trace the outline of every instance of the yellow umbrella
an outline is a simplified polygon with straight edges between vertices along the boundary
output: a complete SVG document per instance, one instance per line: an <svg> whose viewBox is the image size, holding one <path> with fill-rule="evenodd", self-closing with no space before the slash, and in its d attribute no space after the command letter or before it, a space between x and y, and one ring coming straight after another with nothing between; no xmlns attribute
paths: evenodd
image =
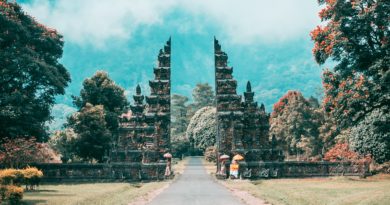
<svg viewBox="0 0 390 205"><path fill-rule="evenodd" d="M233 160L240 161L238 160L242 160L245 158L241 155L238 154L234 156L233 159Z"/></svg>

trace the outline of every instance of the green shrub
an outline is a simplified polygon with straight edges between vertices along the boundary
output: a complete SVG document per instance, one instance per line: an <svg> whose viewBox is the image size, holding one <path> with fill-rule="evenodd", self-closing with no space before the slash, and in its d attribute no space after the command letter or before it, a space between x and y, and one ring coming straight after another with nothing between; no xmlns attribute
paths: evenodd
<svg viewBox="0 0 390 205"><path fill-rule="evenodd" d="M34 167L28 167L22 170L24 177L24 181L26 185L26 188L29 184L30 188L30 189L34 189L34 187L39 185L40 181L40 180L43 176L43 172Z"/></svg>
<svg viewBox="0 0 390 205"><path fill-rule="evenodd" d="M181 158L183 154L184 155L189 155L190 149L190 143L188 139L179 139L177 140L172 140L171 144L172 152L173 156L177 158Z"/></svg>
<svg viewBox="0 0 390 205"><path fill-rule="evenodd" d="M204 153L205 160L206 160L210 162L216 162L216 148L215 146L211 146L207 148L206 149Z"/></svg>
<svg viewBox="0 0 390 205"><path fill-rule="evenodd" d="M8 200L9 204L13 205L20 204L20 202L23 197L23 192L24 192L23 188L18 186L12 185L1 185L0 188L0 205L2 201Z"/></svg>
<svg viewBox="0 0 390 205"><path fill-rule="evenodd" d="M9 204L14 205L20 204L20 202L23 197L23 193L24 191L22 187L11 185L9 185L5 188L7 189L5 195L5 199L7 199L9 200Z"/></svg>
<svg viewBox="0 0 390 205"><path fill-rule="evenodd" d="M369 114L363 119L355 126L351 129L351 133L349 138L350 144L352 149L362 155L370 154L374 160L378 163L382 163L390 160L390 116L389 109L382 108L380 109L376 109Z"/></svg>
<svg viewBox="0 0 390 205"><path fill-rule="evenodd" d="M7 188L5 185L0 185L0 204L1 202L1 201L5 200Z"/></svg>
<svg viewBox="0 0 390 205"><path fill-rule="evenodd" d="M1 181L0 190L0 205L3 200L8 200L9 204L14 205L19 204L23 196L24 188L20 187L22 183L26 184L26 188L29 184L31 189L32 189L39 184L40 180L43 176L43 172L34 167L28 167L22 170L16 169L6 169L0 170L0 183Z"/></svg>
<svg viewBox="0 0 390 205"><path fill-rule="evenodd" d="M3 169L5 170L0 170L0 180L3 185L12 185L14 184L19 185L23 182L24 176L22 171L21 170L13 169Z"/></svg>
<svg viewBox="0 0 390 205"><path fill-rule="evenodd" d="M194 144L194 148L199 149L205 151L207 147L214 146L216 141L216 132L217 134L216 125L216 108L212 107L204 107L197 111L190 121L189 125L188 125L186 134L188 139L192 140Z"/></svg>

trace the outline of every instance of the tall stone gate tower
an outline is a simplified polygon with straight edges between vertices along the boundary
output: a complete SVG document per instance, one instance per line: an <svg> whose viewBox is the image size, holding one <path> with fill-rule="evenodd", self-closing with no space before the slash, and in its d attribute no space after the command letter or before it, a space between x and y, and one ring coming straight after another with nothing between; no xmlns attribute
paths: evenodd
<svg viewBox="0 0 390 205"><path fill-rule="evenodd" d="M150 163L157 162L163 158L163 154L170 150L170 116L171 104L170 100L171 88L171 39L169 39L163 49L159 50L156 67L154 69L154 79L149 81L151 94L145 97L141 91L139 84L136 89L136 93L133 97L135 104L130 106L130 110L127 115L123 115L120 119L120 126L118 130L118 139L111 152L111 162L117 162L128 163L137 162ZM145 98L146 104L144 102Z"/></svg>
<svg viewBox="0 0 390 205"><path fill-rule="evenodd" d="M155 126L154 135L154 139L153 146L161 153L169 151L170 147L170 120L171 100L170 102L171 94L171 39L169 39L163 49L159 51L157 62L157 66L154 68L154 72L155 78L149 82L151 93L151 95L146 97L146 101L148 105L147 113L145 115L146 120L149 126Z"/></svg>
<svg viewBox="0 0 390 205"><path fill-rule="evenodd" d="M251 162L283 160L282 151L274 149L270 144L268 135L269 125L269 116L266 112L263 103L260 107L254 100L254 93L248 80L246 90L243 94L244 98L236 93L237 82L233 77L233 68L228 66L228 57L226 53L222 51L221 46L216 38L214 40L215 74L216 103L217 115L217 157L223 154L227 154L231 157L236 154L243 155L246 162ZM218 163L218 170L221 168Z"/></svg>
<svg viewBox="0 0 390 205"><path fill-rule="evenodd" d="M243 128L242 119L243 121L243 114L241 104L241 96L236 94L237 81L233 79L233 68L228 66L227 62L228 58L227 54L221 50L221 46L218 41L219 40L214 39L215 72L216 105L217 113L217 148L219 153L230 154L235 151L243 149L243 145L241 139Z"/></svg>

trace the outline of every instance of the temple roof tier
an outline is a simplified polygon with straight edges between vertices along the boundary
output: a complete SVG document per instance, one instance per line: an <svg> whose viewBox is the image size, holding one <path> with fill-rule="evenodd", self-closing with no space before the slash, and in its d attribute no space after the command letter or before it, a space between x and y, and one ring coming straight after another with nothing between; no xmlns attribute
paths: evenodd
<svg viewBox="0 0 390 205"><path fill-rule="evenodd" d="M243 116L243 112L241 111L220 111L222 112L218 112L218 115L222 117L237 116L241 116L239 117Z"/></svg>
<svg viewBox="0 0 390 205"><path fill-rule="evenodd" d="M215 97L217 97L218 102L222 102L231 100L236 101L242 102L241 101L242 97L240 95L230 94L219 94Z"/></svg>
<svg viewBox="0 0 390 205"><path fill-rule="evenodd" d="M233 71L233 67L221 66L217 67L216 68L216 72L219 73L223 73L232 74Z"/></svg>

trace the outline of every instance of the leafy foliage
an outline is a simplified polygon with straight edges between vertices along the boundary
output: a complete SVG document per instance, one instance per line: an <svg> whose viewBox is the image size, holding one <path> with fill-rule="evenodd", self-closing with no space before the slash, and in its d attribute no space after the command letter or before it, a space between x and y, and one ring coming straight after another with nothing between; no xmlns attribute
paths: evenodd
<svg viewBox="0 0 390 205"><path fill-rule="evenodd" d="M323 83L325 91L325 97L323 102L323 106L326 112L331 113L334 118L335 118L339 128L344 129L354 125L366 114L365 110L370 107L369 99L371 95L368 88L370 87L369 82L365 79L363 75L353 77L349 77L345 80L339 75L330 71L325 71L323 74Z"/></svg>
<svg viewBox="0 0 390 205"><path fill-rule="evenodd" d="M188 109L186 104L188 101L188 97L175 94L172 97L172 129L174 133L172 134L181 133L182 133L186 131L188 123L187 114L187 109Z"/></svg>
<svg viewBox="0 0 390 205"><path fill-rule="evenodd" d="M9 185L5 186L1 186L0 191L5 193L0 193L2 195L3 195L2 199L4 200L8 200L9 204L12 205L19 205L23 197L23 193L24 191L22 187L11 185Z"/></svg>
<svg viewBox="0 0 390 205"><path fill-rule="evenodd" d="M188 106L186 104L188 101L188 97L175 94L172 97L172 111L171 115L172 120L171 129L171 142L172 154L176 157L180 158L184 155L191 155L191 149L190 142L185 133L186 132L189 121L187 117Z"/></svg>
<svg viewBox="0 0 390 205"><path fill-rule="evenodd" d="M98 71L90 78L85 79L83 83L83 87L80 92L80 97L73 96L74 100L74 104L80 109L84 108L88 102L92 105L102 105L105 111L105 119L107 128L112 132L115 132L118 127L118 116L123 113L128 105L128 102L124 94L124 89L117 85L116 85L114 81L110 79L107 73L102 71Z"/></svg>
<svg viewBox="0 0 390 205"><path fill-rule="evenodd" d="M20 185L23 181L24 176L23 171L19 169L15 169L11 168L12 169L4 169L0 170L0 181L2 185L8 185L15 184Z"/></svg>
<svg viewBox="0 0 390 205"><path fill-rule="evenodd" d="M381 163L385 162L390 160L390 122L390 111L387 109L375 109L355 126L351 129L350 140L351 148L359 153L363 155L370 154L376 162Z"/></svg>
<svg viewBox="0 0 390 205"><path fill-rule="evenodd" d="M94 106L91 104L87 103L81 110L73 115L69 120L69 126L77 133L79 137L75 139L74 145L75 153L79 156L85 159L90 160L95 159L102 162L105 151L109 150L111 139L111 134L106 125L105 116L105 112L102 105L98 105Z"/></svg>
<svg viewBox="0 0 390 205"><path fill-rule="evenodd" d="M207 147L214 146L216 142L216 108L208 106L197 111L191 119L187 129L187 137L194 142L194 147L198 148L204 151Z"/></svg>
<svg viewBox="0 0 390 205"><path fill-rule="evenodd" d="M180 158L184 155L189 155L191 151L190 148L190 142L188 138L186 137L185 133L180 133L182 134L178 134L172 135L171 140L171 145L172 153L174 157Z"/></svg>
<svg viewBox="0 0 390 205"><path fill-rule="evenodd" d="M209 161L210 162L215 162L217 161L216 156L217 151L215 146L210 146L212 147L207 147L204 153L205 160Z"/></svg>
<svg viewBox="0 0 390 205"><path fill-rule="evenodd" d="M48 144L58 152L61 154L61 161L65 163L69 161L69 160L74 161L75 157L75 142L78 136L77 135L74 131L74 130L70 128L66 128L65 130L57 131L51 136L49 142L48 140Z"/></svg>
<svg viewBox="0 0 390 205"><path fill-rule="evenodd" d="M6 169L0 170L0 183L1 181L0 190L0 204L2 200L8 200L9 204L20 204L21 199L23 198L23 194L24 190L21 186L22 184L26 185L27 190L29 185L31 190L32 190L39 184L40 180L43 176L43 172L34 167L27 167L24 169Z"/></svg>
<svg viewBox="0 0 390 205"><path fill-rule="evenodd" d="M369 156L364 157L355 152L351 150L350 149L348 143L344 142L346 143L338 143L333 147L326 153L325 152L324 160L333 162L340 161L349 161L357 163L360 162L369 162L371 161L371 157Z"/></svg>
<svg viewBox="0 0 390 205"><path fill-rule="evenodd" d="M306 156L312 156L318 154L322 145L319 135L318 127L320 126L322 118L322 113L317 111L315 108L311 107L311 103L304 98L300 92L296 91L288 91L288 93L281 98L278 102L274 104L273 112L271 113L270 124L270 136L275 136L278 145L290 154L293 155L305 153Z"/></svg>
<svg viewBox="0 0 390 205"><path fill-rule="evenodd" d="M40 182L40 180L43 176L43 172L35 167L31 167L29 166L25 168L22 171L24 179L24 183L26 184L26 190L30 185L30 190L34 190L36 186L38 186Z"/></svg>
<svg viewBox="0 0 390 205"><path fill-rule="evenodd" d="M371 77L375 80L379 80L387 76L386 71L388 67L385 63L389 61L389 50L388 46L389 36L389 15L390 3L386 0L354 0L350 1L340 0L319 0L319 5L326 5L319 14L322 21L327 23L325 26L318 26L311 32L311 36L315 43L313 50L314 57L318 63L323 64L329 57L338 62L334 70L339 73L344 77L353 76L354 72L360 72ZM380 70L386 72L378 72Z"/></svg>
<svg viewBox="0 0 390 205"><path fill-rule="evenodd" d="M47 138L46 128L44 123L50 119L50 109L54 102L55 95L64 94L64 89L70 81L70 75L61 63L58 62L62 55L63 41L62 36L55 31L44 26L25 13L17 3L10 3L5 0L0 0L0 90L0 135L4 137L14 138L35 136L38 141L45 141Z"/></svg>
<svg viewBox="0 0 390 205"><path fill-rule="evenodd" d="M349 147L348 143L341 143L337 144L326 153L325 152L324 160L335 162L336 161L349 161L353 160L357 158L358 154L350 150Z"/></svg>
<svg viewBox="0 0 390 205"><path fill-rule="evenodd" d="M206 106L212 106L214 101L214 92L211 86L207 83L201 84L203 83L198 83L194 89L192 94L195 108L197 108L194 110L197 110Z"/></svg>
<svg viewBox="0 0 390 205"><path fill-rule="evenodd" d="M21 138L15 139L5 139L3 143L0 146L0 160L1 164L7 167L16 167L16 168L24 166L30 163L39 162L60 162L57 153L52 150L46 143L37 143L35 138L27 138L29 139Z"/></svg>
<svg viewBox="0 0 390 205"><path fill-rule="evenodd" d="M338 141L336 139L339 133L339 131L337 128L336 122L332 116L322 110L321 111L323 116L323 120L321 123L320 127L318 128L319 132L319 138L321 139L324 151L325 150L327 150L334 146Z"/></svg>
<svg viewBox="0 0 390 205"><path fill-rule="evenodd" d="M119 125L118 116L123 113L128 105L128 102L124 94L124 89L117 85L111 80L106 72L98 71L90 78L85 79L83 83L83 87L80 92L80 97L73 96L75 105L79 108L79 112L78 112L68 119L68 127L73 129L74 131L79 137L74 139L75 140L64 139L60 142L59 149L62 149L65 158L74 158L73 153L82 158L89 160L95 159L101 162L105 153L109 148L112 141ZM66 143L70 143L70 145L66 145Z"/></svg>
<svg viewBox="0 0 390 205"><path fill-rule="evenodd" d="M390 73L389 69L390 61L389 36L390 19L390 2L386 0L362 0L358 1L328 0L319 0L320 5L326 5L319 14L321 19L326 25L318 27L312 31L311 36L314 43L313 54L318 64L323 64L329 58L337 63L333 71L326 70L323 75L323 82L325 90L324 107L327 112L331 113L337 123L337 129L340 130L352 128L351 137L351 146L361 154L373 154L375 149L382 150L389 145L382 139L387 139L390 133L388 129L383 129L371 120L373 115L388 122L388 114L385 119L377 114L384 114L383 110L388 110L390 102ZM388 155L380 150L373 159L381 161L389 160ZM378 129L381 136L377 135L368 136L368 133ZM361 137L357 137L358 130L364 133ZM362 126L367 125L367 129ZM363 146L364 143L370 143Z"/></svg>

